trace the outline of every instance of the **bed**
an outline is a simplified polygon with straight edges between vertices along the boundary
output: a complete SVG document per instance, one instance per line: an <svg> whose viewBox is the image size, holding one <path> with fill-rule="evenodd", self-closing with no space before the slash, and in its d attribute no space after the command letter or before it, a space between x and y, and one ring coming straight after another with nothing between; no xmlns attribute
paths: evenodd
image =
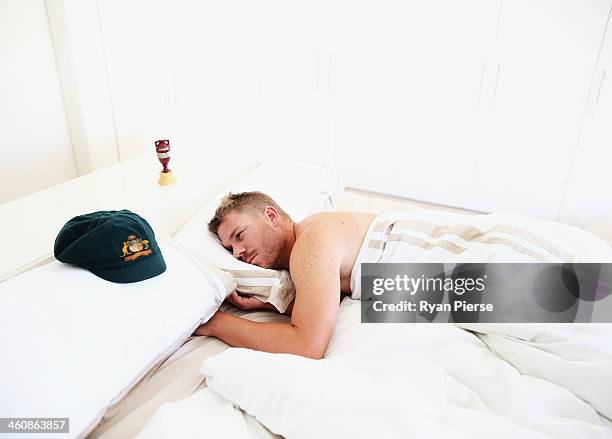
<svg viewBox="0 0 612 439"><path fill-rule="evenodd" d="M152 356L89 425L68 437L123 438L215 437L352 437L612 437L612 330L609 325L587 325L576 330L563 325L534 326L520 331L514 326L404 325L400 324L366 325L359 324L359 302L343 297L338 321L324 360L319 361L232 348L216 338L188 336L192 321L173 342L165 339L163 355ZM322 172L315 179L323 182L322 175L332 175L298 213L297 218L317 210L392 211L413 212L438 208L345 189L327 169L307 164L303 174ZM219 196L236 181L255 169L251 167L218 183L214 197L207 182L205 197L177 196L174 205L151 205L141 208L170 246L174 240L187 220L209 212L201 204L214 205ZM257 321L288 321L289 317L269 311L244 312L224 303L221 309ZM26 267L30 272L37 265L48 262L48 256ZM296 176L290 165L284 164L285 171ZM181 212L180 219L172 217L172 212ZM177 245L181 253L190 251Z"/></svg>
<svg viewBox="0 0 612 439"><path fill-rule="evenodd" d="M199 369L204 360L226 350L229 346L217 338L211 337L190 337L181 348L157 368L151 371L130 393L123 402L108 413L91 435L91 437L107 438L136 436L153 416L162 404L184 400L206 386L205 380ZM374 196L351 190L343 190L337 197L337 210L364 211L379 213L391 210L396 211L411 211L424 208L422 205ZM222 306L223 310L256 321L288 321L289 317L268 311L242 311L226 303ZM245 413L244 414L257 437L280 437L268 431L252 417Z"/></svg>

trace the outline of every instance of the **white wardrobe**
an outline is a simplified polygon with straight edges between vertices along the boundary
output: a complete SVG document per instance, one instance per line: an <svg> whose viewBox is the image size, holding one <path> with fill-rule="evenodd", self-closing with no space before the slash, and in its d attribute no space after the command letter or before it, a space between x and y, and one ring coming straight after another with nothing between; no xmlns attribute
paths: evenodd
<svg viewBox="0 0 612 439"><path fill-rule="evenodd" d="M606 164L610 159L610 128L604 122L611 108L606 106L605 72L612 45L602 46L609 18L611 4L610 0L552 0L450 1L408 2L383 0L375 2L355 2L339 22L346 31L340 43L333 41L337 51L333 81L338 121L336 135L336 162L351 186L432 202L486 211L522 213L545 219L564 219L583 224L599 215L610 217L611 193L606 188Z"/></svg>
<svg viewBox="0 0 612 439"><path fill-rule="evenodd" d="M610 10L610 1L504 0L501 8L496 49L489 63L497 78L489 110L483 117L483 136L476 157L476 174L470 207L488 211L522 212L546 219L557 219L561 208L565 185L569 177L573 158Z"/></svg>
<svg viewBox="0 0 612 439"><path fill-rule="evenodd" d="M560 221L581 225L586 225L596 220L604 218L612 218L612 79L612 25L608 22L608 27L596 70L595 70L581 132L567 186L560 217Z"/></svg>

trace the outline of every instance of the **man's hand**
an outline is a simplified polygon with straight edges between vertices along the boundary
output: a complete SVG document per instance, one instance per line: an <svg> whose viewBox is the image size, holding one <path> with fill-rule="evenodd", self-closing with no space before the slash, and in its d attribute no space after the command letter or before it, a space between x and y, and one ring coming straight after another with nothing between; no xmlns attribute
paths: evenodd
<svg viewBox="0 0 612 439"><path fill-rule="evenodd" d="M235 306L242 310L248 311L250 310L265 309L278 311L272 304L263 302L255 297L251 296L242 296L234 291L228 296L227 300Z"/></svg>
<svg viewBox="0 0 612 439"><path fill-rule="evenodd" d="M219 319L223 313L222 311L219 310L205 323L201 325L194 331L193 335L198 336L214 336L215 321Z"/></svg>
<svg viewBox="0 0 612 439"><path fill-rule="evenodd" d="M241 310L246 310L267 309L279 312L272 304L263 302L256 298L251 296L241 296L234 291L228 296L227 300ZM219 310L206 323L199 326L193 334L197 336L215 336L215 330L218 320L223 318L223 312ZM293 300L285 313L285 314L290 315L293 307Z"/></svg>

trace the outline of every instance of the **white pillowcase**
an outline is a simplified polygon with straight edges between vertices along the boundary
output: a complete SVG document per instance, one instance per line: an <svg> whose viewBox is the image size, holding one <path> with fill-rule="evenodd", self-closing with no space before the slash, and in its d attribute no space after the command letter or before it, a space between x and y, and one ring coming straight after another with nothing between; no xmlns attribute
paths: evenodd
<svg viewBox="0 0 612 439"><path fill-rule="evenodd" d="M237 291L253 295L263 301L273 304L280 312L284 312L295 296L295 289L287 271L266 269L240 261L223 247L216 236L208 231L207 224L212 217L222 198L230 192L261 191L272 197L296 222L317 211L328 210L333 207L335 191L338 190L336 175L332 170L318 163L305 161L271 161L263 163L221 191L204 207L176 235L174 239L199 259L209 264L214 264L221 269L232 273L237 284Z"/></svg>
<svg viewBox="0 0 612 439"><path fill-rule="evenodd" d="M108 409L115 404L153 367L173 352L192 334L196 327L211 317L235 285L230 277L212 267L207 268L167 240L157 236L167 267L163 274L141 282L122 284L105 281L86 270L56 261L14 277L0 284L0 343L3 353L0 363L0 412L3 417L69 417L70 437L85 435L94 428Z"/></svg>

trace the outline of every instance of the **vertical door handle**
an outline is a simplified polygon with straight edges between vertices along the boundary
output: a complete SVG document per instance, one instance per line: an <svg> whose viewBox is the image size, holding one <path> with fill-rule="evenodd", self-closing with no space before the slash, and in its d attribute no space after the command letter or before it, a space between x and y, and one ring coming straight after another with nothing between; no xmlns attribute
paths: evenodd
<svg viewBox="0 0 612 439"><path fill-rule="evenodd" d="M181 104L180 93L180 89L179 85L180 83L177 71L178 70L177 66L177 62L174 60L172 60L172 73L173 95L173 101L175 106L177 106Z"/></svg>
<svg viewBox="0 0 612 439"><path fill-rule="evenodd" d="M162 61L163 99L163 104L165 108L169 108L180 105L180 97L176 72L176 61L173 59L166 59Z"/></svg>
<svg viewBox="0 0 612 439"><path fill-rule="evenodd" d="M328 93L331 93L332 89L332 56L331 53L328 57L328 63L327 82L327 89Z"/></svg>
<svg viewBox="0 0 612 439"><path fill-rule="evenodd" d="M606 69L602 69L600 74L599 85L598 83L597 91L594 97L593 102L591 106L591 110L589 116L592 118L596 117L595 116L596 110L598 106L603 85L606 75Z"/></svg>
<svg viewBox="0 0 612 439"><path fill-rule="evenodd" d="M170 84L169 69L169 61L165 59L162 62L162 80L163 106L166 108L170 108L171 104L170 90L171 86Z"/></svg>
<svg viewBox="0 0 612 439"><path fill-rule="evenodd" d="M314 83L315 91L318 92L320 91L320 61L321 55L319 51L318 50L315 54L314 63Z"/></svg>
<svg viewBox="0 0 612 439"><path fill-rule="evenodd" d="M314 88L316 92L320 92L325 89L325 83L327 93L331 93L332 89L332 55L323 54L319 51L316 51L314 58L314 74L313 78L314 82Z"/></svg>
<svg viewBox="0 0 612 439"><path fill-rule="evenodd" d="M484 79L486 67L486 63L484 62L483 61L481 68L481 74L480 79L477 96L477 100L476 104L479 108L481 104L481 102L482 91Z"/></svg>
<svg viewBox="0 0 612 439"><path fill-rule="evenodd" d="M500 74L501 68L501 64L497 64L497 67L496 76L492 99L491 104L491 108L495 108L496 98L497 92Z"/></svg>

